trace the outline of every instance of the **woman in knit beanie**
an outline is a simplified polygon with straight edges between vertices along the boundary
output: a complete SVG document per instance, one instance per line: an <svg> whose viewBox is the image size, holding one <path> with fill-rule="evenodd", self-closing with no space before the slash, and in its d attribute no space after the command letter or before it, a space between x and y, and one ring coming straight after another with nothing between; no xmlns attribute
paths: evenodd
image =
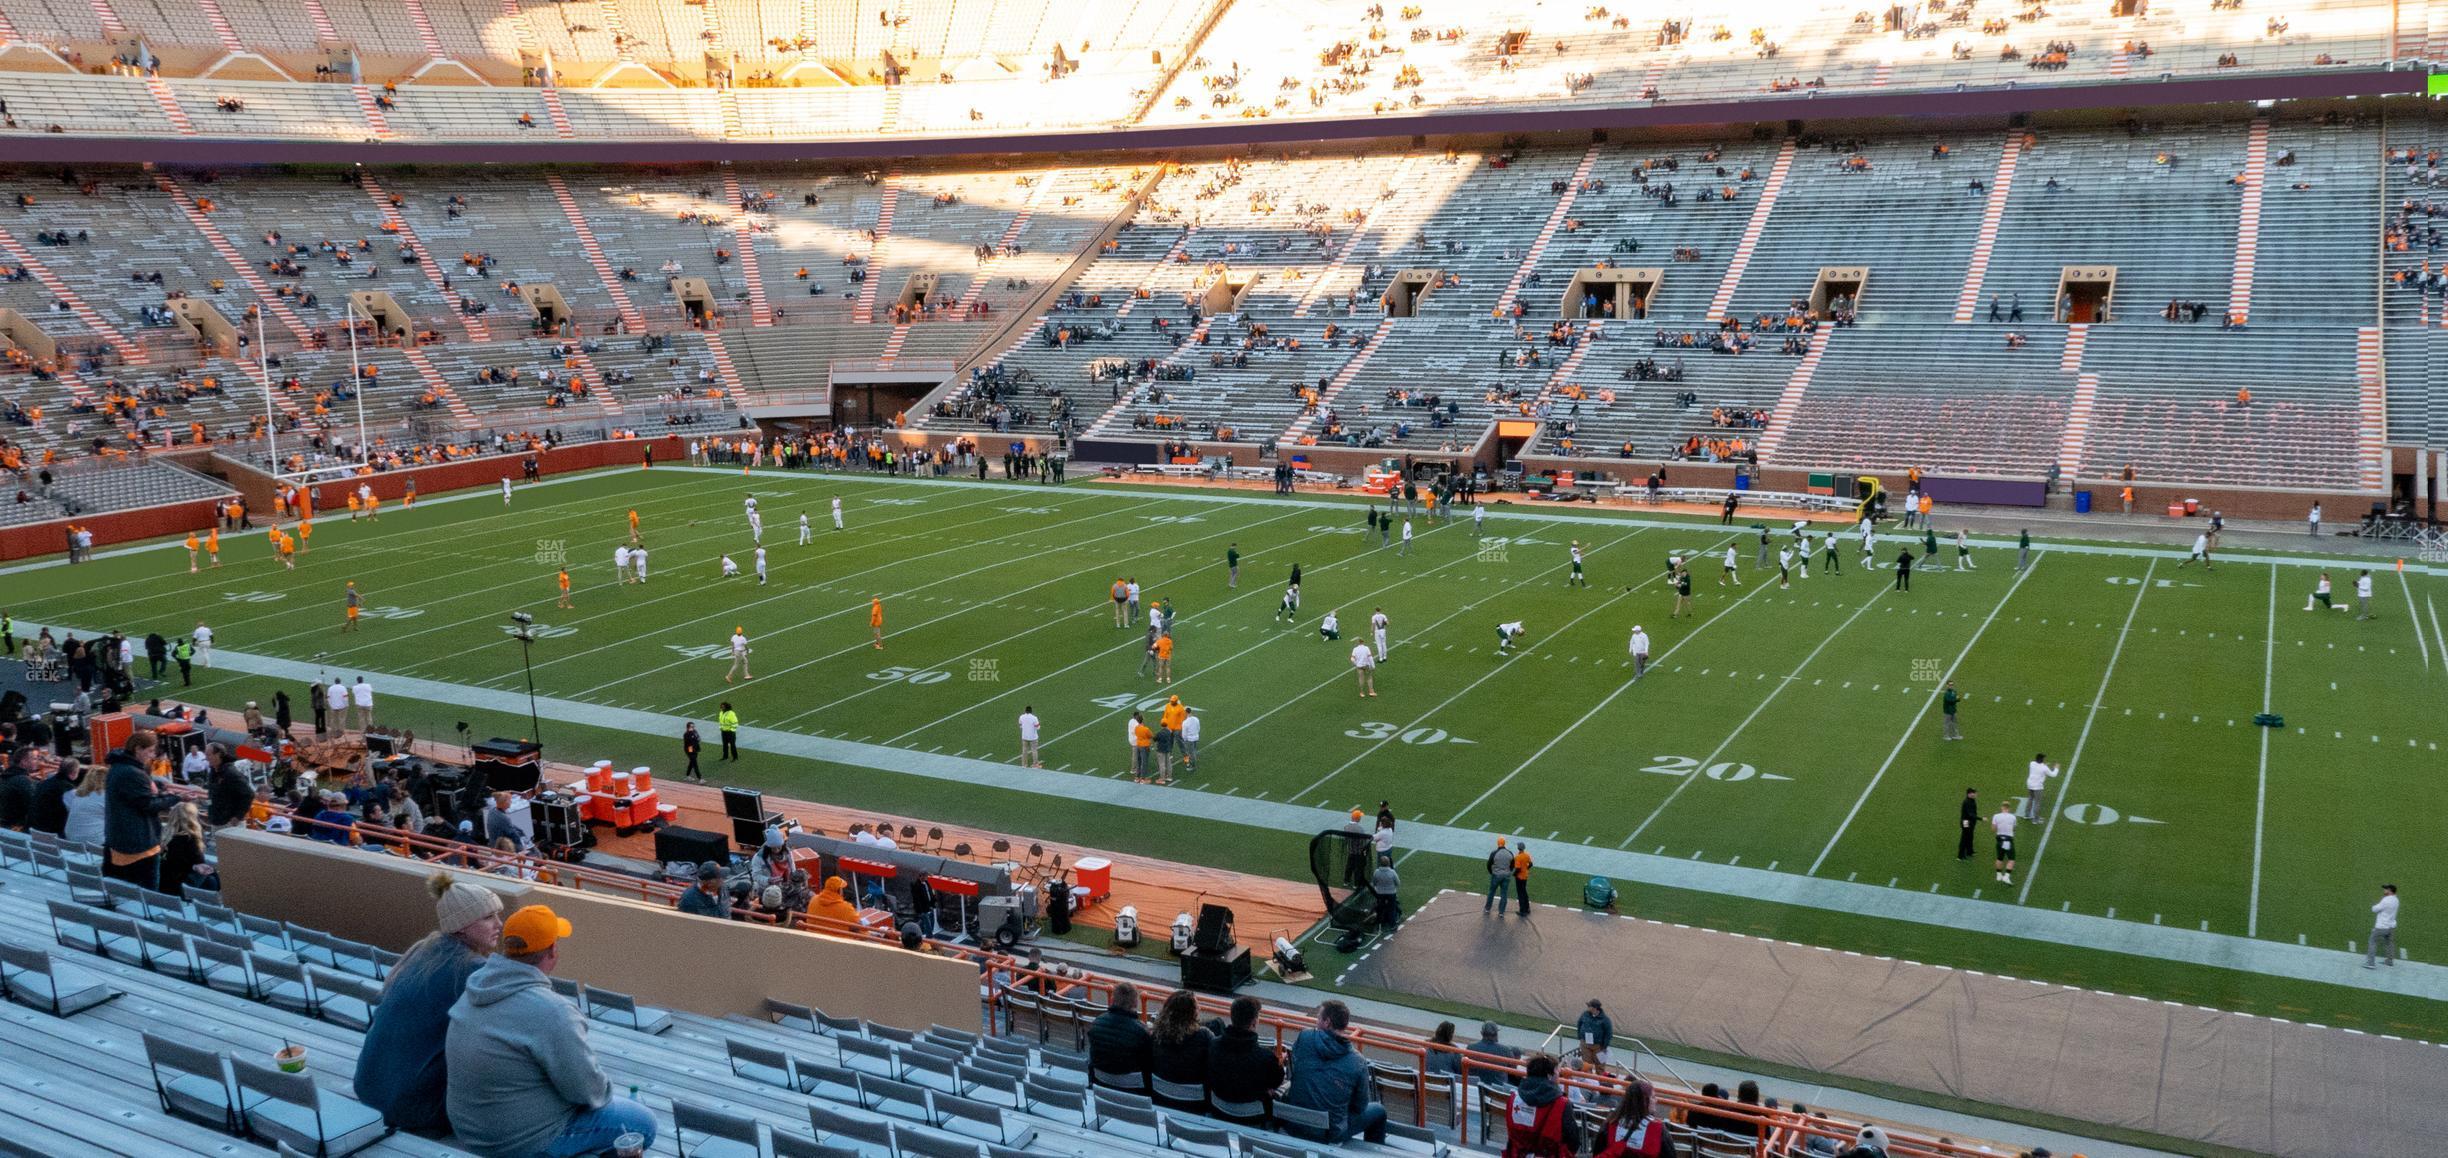
<svg viewBox="0 0 2448 1158"><path fill-rule="evenodd" d="M427 881L435 901L437 930L418 941L391 971L361 1049L354 1081L357 1098L381 1112L392 1127L424 1133L449 1133L445 1107L446 1077L444 1047L449 1011L478 965L497 949L503 920L501 898L490 889L438 872Z"/></svg>

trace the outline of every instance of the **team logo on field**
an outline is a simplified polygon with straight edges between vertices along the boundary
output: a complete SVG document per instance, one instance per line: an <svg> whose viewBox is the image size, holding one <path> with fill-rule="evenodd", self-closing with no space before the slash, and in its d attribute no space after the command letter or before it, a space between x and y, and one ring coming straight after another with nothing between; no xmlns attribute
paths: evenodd
<svg viewBox="0 0 2448 1158"><path fill-rule="evenodd" d="M556 567L567 566L566 538L538 538L532 562L536 565Z"/></svg>
<svg viewBox="0 0 2448 1158"><path fill-rule="evenodd" d="M1478 548L1476 556L1478 562L1489 564L1506 564L1508 560L1509 540L1504 538L1488 538L1482 540Z"/></svg>
<svg viewBox="0 0 2448 1158"><path fill-rule="evenodd" d="M2425 529L2417 533L2417 557L2423 562L2429 564L2448 564L2448 531Z"/></svg>
<svg viewBox="0 0 2448 1158"><path fill-rule="evenodd" d="M1916 658L1911 661L1911 679L1915 681L1928 682L1935 682L1941 679L1943 664L1939 658Z"/></svg>
<svg viewBox="0 0 2448 1158"><path fill-rule="evenodd" d="M999 682L998 660L991 658L974 658L969 661L968 679L972 682Z"/></svg>

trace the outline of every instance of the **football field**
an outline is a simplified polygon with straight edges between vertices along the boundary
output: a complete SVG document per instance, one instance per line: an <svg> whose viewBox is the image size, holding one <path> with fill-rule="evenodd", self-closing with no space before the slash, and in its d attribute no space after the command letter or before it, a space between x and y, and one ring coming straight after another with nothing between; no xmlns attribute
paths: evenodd
<svg viewBox="0 0 2448 1158"><path fill-rule="evenodd" d="M868 803L840 765L902 782L903 808L1022 833L1088 830L1113 847L1297 878L1296 835L1380 802L1445 843L1405 873L1468 888L1480 877L1469 852L1505 834L1559 868L1547 897L1577 893L1583 865L1651 883L1672 918L1869 951L1904 952L1890 932L1909 925L1916 956L2089 984L2151 993L2434 1037L2448 1034L2418 988L2361 991L2360 947L2381 882L2403 887L2414 960L2436 960L2422 915L2448 890L2436 828L2448 809L2448 653L2438 567L2373 559L2374 617L2304 609L2322 561L2238 551L2210 572L2170 548L2042 541L2025 569L2008 541L1977 537L1968 570L1949 543L1901 592L1846 539L1838 574L1818 566L1785 588L1755 566L1756 532L1641 513L1511 505L1419 528L1408 554L1367 534L1353 497L907 480L660 468L436 499L362 523L325 513L293 572L276 563L260 532L225 535L221 568L192 576L177 544L14 570L0 600L22 625L176 635L207 621L222 654L184 695L225 707L287 687L305 720L304 680L317 671L375 682L388 719L436 738L479 711L484 729L525 731L527 681L509 614L534 615L533 683L554 757L645 763L675 775L680 720L706 729L708 774L818 799ZM1984 816L2017 799L2035 754L2060 765L2040 825L2024 824L2012 885L1996 880L1985 823L1970 861L1956 858L1959 800L1976 787ZM1198 765L1172 789L1130 785L1126 723L1179 694L1203 722ZM1173 684L1142 674L1145 623L1117 627L1107 588L1124 577L1176 610ZM735 772L713 762L712 714L727 699L756 737L805 737L827 763L793 760L762 738ZM1350 651L1379 609L1390 623L1374 699L1357 694ZM645 583L616 582L612 562L634 508L651 559ZM1044 719L1043 773L1012 766L1024 706ZM1674 619L1668 555L1697 552L1691 613ZM2183 976L2149 974L2162 931L2190 933ZM1938 688L1951 677L1963 694L1961 742L1941 739ZM2268 978L2239 946L2318 950ZM758 583L744 502L759 499L770 581ZM750 638L753 679L726 686L733 628ZM1654 640L1648 678L1633 681L1626 642L1636 623ZM344 582L366 595L361 630L341 632ZM1276 615L1293 566L1303 574L1298 617ZM2354 567L2329 559L2340 604L2353 605ZM1588 585L1567 585L1572 541L1586 548ZM556 608L555 572L566 559L574 607ZM884 603L884 648L872 646L870 600ZM1720 580L1726 546L1737 547L1739 585ZM1510 654L1498 652L1498 624L1524 626ZM1339 613L1342 640L1320 640L1325 612Z"/></svg>

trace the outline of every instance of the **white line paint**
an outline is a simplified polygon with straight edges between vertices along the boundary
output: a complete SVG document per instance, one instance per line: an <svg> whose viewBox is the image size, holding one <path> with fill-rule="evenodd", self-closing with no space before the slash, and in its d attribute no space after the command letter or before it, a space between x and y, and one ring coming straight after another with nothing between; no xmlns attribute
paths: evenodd
<svg viewBox="0 0 2448 1158"><path fill-rule="evenodd" d="M1981 623L1942 676L1939 684L1930 691L1919 709L1827 843L1806 871L1806 875L1815 875L1836 846L1930 710L1939 700L1946 682L1960 666L2022 584L2047 558L2046 551L2034 554L2031 565L2020 570L1998 603Z"/></svg>
<svg viewBox="0 0 2448 1158"><path fill-rule="evenodd" d="M2261 727L2256 799L2252 870L2249 899L2247 936L2257 936L2258 905L2262 880L2271 727ZM2271 567L2265 646L2264 692L2261 711L2266 714L2271 709L2274 668L2275 620L2278 568Z"/></svg>
<svg viewBox="0 0 2448 1158"><path fill-rule="evenodd" d="M2417 650L2422 657L2426 673L2431 669L2430 646L2424 634L2422 626L2422 617L2417 611L2412 597L2410 581L2402 570L2397 574L2408 606L2408 618L2416 638Z"/></svg>
<svg viewBox="0 0 2448 1158"><path fill-rule="evenodd" d="M1770 706L1789 681L1781 681L1727 735L1693 770L1693 774L1683 777L1632 832L1636 839L1694 782L1704 778L1702 772L1716 763L1719 758L1756 718ZM1792 674L1798 676L1826 647L1847 630L1873 605L1895 588L1891 584L1880 587L1849 616L1833 630L1796 665Z"/></svg>
<svg viewBox="0 0 2448 1158"><path fill-rule="evenodd" d="M2097 715L2096 705L2086 716L2086 721L2065 767L2063 783L2053 798L2049 816L2042 827L2041 840L2032 857L2017 897L2017 904L2026 902L2037 876L2038 871L2079 767L2079 763ZM2122 651L2145 595L2150 588L2157 560L2152 560L2147 567L2142 583L2137 585L2135 597L2094 697L2095 705L2104 699Z"/></svg>

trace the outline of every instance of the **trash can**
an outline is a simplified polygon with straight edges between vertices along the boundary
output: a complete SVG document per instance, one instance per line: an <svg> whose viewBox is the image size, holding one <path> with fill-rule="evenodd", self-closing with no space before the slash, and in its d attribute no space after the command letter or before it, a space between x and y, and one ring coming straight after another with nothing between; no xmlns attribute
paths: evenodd
<svg viewBox="0 0 2448 1158"><path fill-rule="evenodd" d="M1751 477L1746 473L1738 472L1734 479L1733 489L1740 491L1746 491L1751 489Z"/></svg>
<svg viewBox="0 0 2448 1158"><path fill-rule="evenodd" d="M2079 514L2086 514L2090 512L2092 505L2092 492L2088 490L2076 490L2074 494L2074 511Z"/></svg>

